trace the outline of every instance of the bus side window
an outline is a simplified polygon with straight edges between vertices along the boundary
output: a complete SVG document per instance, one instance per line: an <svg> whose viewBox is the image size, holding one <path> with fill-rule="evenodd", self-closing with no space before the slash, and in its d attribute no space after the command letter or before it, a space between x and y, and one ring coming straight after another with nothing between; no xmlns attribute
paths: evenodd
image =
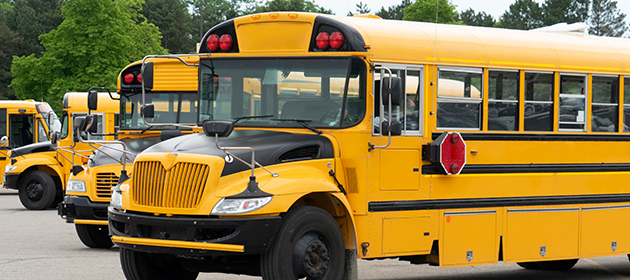
<svg viewBox="0 0 630 280"><path fill-rule="evenodd" d="M420 110L422 101L422 94L421 71L415 70L407 70L405 81L405 109L404 107L405 117L404 123L405 135L408 132L415 132L417 133L420 129L420 118L421 114Z"/></svg>
<svg viewBox="0 0 630 280"><path fill-rule="evenodd" d="M587 83L587 79L586 75L580 74L560 74L560 96L559 129L565 131L586 131L586 96L588 91L586 87Z"/></svg>
<svg viewBox="0 0 630 280"><path fill-rule="evenodd" d="M37 121L38 129L38 136L37 134L38 143L48 141L49 139L43 124L41 120L39 120Z"/></svg>
<svg viewBox="0 0 630 280"><path fill-rule="evenodd" d="M519 128L518 120L520 75L518 71L500 70L489 70L489 86L488 90L489 94L488 109L488 130L497 131L517 131Z"/></svg>
<svg viewBox="0 0 630 280"><path fill-rule="evenodd" d="M618 132L618 116L619 86L619 77L597 76L594 75L592 79L592 104L591 131L596 132Z"/></svg>
<svg viewBox="0 0 630 280"><path fill-rule="evenodd" d="M624 90L623 88L624 96L624 121L623 132L630 132L630 77L625 77L624 80Z"/></svg>
<svg viewBox="0 0 630 280"><path fill-rule="evenodd" d="M33 115L10 115L10 127L11 135L9 136L10 140L10 147L19 147L25 145L30 144L34 142L33 135L33 123L34 125Z"/></svg>
<svg viewBox="0 0 630 280"><path fill-rule="evenodd" d="M443 129L448 128L476 130L481 129L482 85L482 69L478 68L440 67L438 70L438 89L437 112L437 125L438 129Z"/></svg>
<svg viewBox="0 0 630 280"><path fill-rule="evenodd" d="M525 92L524 127L525 131L552 131L553 129L552 121L554 86L554 73L526 72L525 75Z"/></svg>
<svg viewBox="0 0 630 280"><path fill-rule="evenodd" d="M2 136L6 136L7 134L7 109L0 109L0 137Z"/></svg>

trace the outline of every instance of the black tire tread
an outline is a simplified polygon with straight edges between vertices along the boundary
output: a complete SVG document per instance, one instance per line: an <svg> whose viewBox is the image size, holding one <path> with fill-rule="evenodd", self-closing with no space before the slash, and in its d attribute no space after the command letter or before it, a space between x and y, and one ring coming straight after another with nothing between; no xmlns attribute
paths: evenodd
<svg viewBox="0 0 630 280"><path fill-rule="evenodd" d="M20 200L24 207L30 210L44 210L54 206L57 191L56 186L52 177L46 173L38 170L34 170L30 171L23 176L18 183L19 192L19 196ZM44 187L44 194L42 198L38 201L31 201L27 196L25 192L26 185L31 179L35 179L41 182Z"/></svg>
<svg viewBox="0 0 630 280"><path fill-rule="evenodd" d="M112 248L113 244L108 231L107 226L77 224L76 224L75 223L75 228L78 236L82 243L88 247L93 248L105 248L103 249Z"/></svg>

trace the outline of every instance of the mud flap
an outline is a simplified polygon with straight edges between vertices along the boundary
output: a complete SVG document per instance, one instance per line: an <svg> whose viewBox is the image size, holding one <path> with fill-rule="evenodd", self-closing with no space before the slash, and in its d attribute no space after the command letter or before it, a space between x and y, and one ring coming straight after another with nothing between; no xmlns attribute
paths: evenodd
<svg viewBox="0 0 630 280"><path fill-rule="evenodd" d="M357 254L357 251L353 249L354 250L346 250L346 263L342 280L358 280Z"/></svg>

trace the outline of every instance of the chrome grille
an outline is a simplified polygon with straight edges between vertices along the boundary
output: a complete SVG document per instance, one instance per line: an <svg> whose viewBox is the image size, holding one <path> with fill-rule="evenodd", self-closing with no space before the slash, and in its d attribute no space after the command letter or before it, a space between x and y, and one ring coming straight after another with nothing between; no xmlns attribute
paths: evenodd
<svg viewBox="0 0 630 280"><path fill-rule="evenodd" d="M96 173L96 196L100 198L111 198L111 188L117 185L118 181L118 176L114 173Z"/></svg>
<svg viewBox="0 0 630 280"><path fill-rule="evenodd" d="M167 172L159 161L138 161L134 164L133 187L132 198L136 204L147 206L170 208L195 208L199 203L209 175L209 165L193 163L177 163Z"/></svg>

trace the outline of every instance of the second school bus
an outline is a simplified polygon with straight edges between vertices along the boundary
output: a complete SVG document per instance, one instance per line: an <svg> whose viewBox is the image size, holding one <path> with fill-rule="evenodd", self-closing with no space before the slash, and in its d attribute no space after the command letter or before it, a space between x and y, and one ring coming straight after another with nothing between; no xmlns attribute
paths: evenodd
<svg viewBox="0 0 630 280"><path fill-rule="evenodd" d="M364 18L285 12L247 15L219 24L205 34L199 54L199 123L206 132L167 140L137 155L132 176L114 189L109 210L110 234L120 250L123 271L128 279L196 278L199 272L221 272L260 275L265 279L331 279L356 278L356 259L396 258L416 264L428 263L448 267L514 262L526 268L569 269L581 258L630 253L630 187L625 183L630 177L630 45L626 39L536 31L521 31ZM245 85L259 85L255 94L244 90ZM344 85L339 92L332 89L338 84Z"/></svg>

